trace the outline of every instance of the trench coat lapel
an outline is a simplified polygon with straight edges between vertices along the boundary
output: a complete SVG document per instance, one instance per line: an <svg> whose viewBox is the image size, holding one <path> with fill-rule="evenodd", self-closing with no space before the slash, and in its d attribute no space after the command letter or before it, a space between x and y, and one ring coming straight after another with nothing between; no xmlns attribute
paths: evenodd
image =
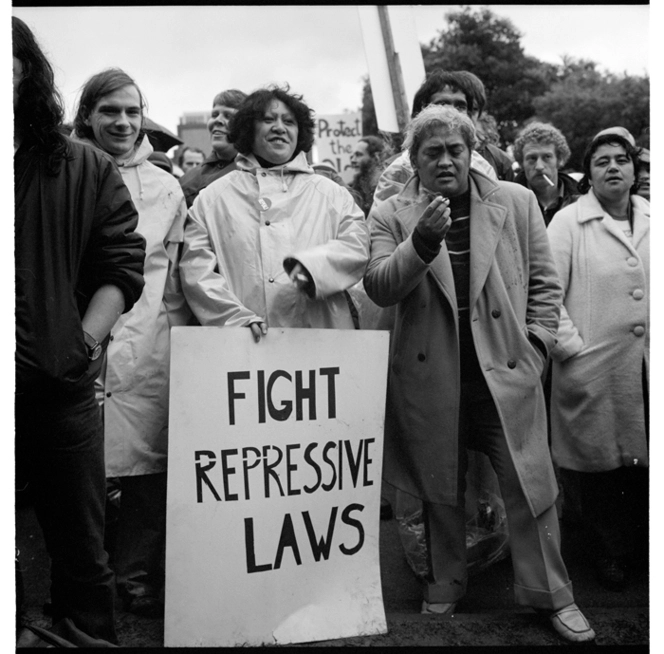
<svg viewBox="0 0 664 654"><path fill-rule="evenodd" d="M484 285L494 258L494 255L507 214L506 207L483 200L482 191L471 174L470 179L471 192L470 213L470 239L471 245L470 270L470 290L469 299L471 311L477 300ZM496 186L492 183L492 188Z"/></svg>
<svg viewBox="0 0 664 654"><path fill-rule="evenodd" d="M454 315L457 315L458 311L451 263L445 242L443 242L439 253L431 264L429 271L441 289L443 294L449 302L454 311Z"/></svg>

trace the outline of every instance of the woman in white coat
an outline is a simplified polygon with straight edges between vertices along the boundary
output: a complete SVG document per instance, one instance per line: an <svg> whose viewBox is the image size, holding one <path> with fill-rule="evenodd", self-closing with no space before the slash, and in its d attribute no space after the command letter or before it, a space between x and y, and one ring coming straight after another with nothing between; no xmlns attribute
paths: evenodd
<svg viewBox="0 0 664 654"><path fill-rule="evenodd" d="M579 494L583 521L594 540L595 565L600 582L615 591L624 588L629 565L647 562L648 540L648 450L649 282L650 202L634 194L637 154L631 134L622 128L611 128L596 135L586 152L583 165L585 176L578 187L585 194L575 203L561 210L550 223L548 233L557 269L565 293L556 347L553 351L553 381L551 407L553 460L562 469L563 481L573 481Z"/></svg>
<svg viewBox="0 0 664 654"><path fill-rule="evenodd" d="M237 170L215 181L200 193L189 212L181 265L182 284L188 303L202 326L249 326L256 341L266 334L268 327L354 328L354 324L345 291L361 279L369 257L369 235L362 210L357 206L348 191L333 181L314 172L307 162L305 154L312 146L314 124L310 110L299 97L275 86L253 92L239 108L231 123L229 139L240 153L236 159Z"/></svg>

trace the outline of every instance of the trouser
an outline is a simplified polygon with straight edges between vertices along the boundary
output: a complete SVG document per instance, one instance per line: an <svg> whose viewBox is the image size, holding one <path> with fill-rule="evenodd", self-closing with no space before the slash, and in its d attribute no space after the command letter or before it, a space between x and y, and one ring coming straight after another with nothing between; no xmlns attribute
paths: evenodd
<svg viewBox="0 0 664 654"><path fill-rule="evenodd" d="M588 549L598 556L614 558L630 557L642 560L647 559L648 551L649 469L644 467L621 467L614 470L601 472L583 472L566 470L562 480L575 479L579 490L582 515L584 528L588 530L593 546Z"/></svg>
<svg viewBox="0 0 664 654"><path fill-rule="evenodd" d="M465 595L467 584L464 495L465 491L465 476L468 462L467 447L481 451L488 456L496 473L506 512L515 582L515 599L518 604L541 609L554 610L565 607L574 601L572 587L560 551L560 532L555 504L538 516L533 516L517 475L495 405L484 380L462 384L459 435L460 440L458 485L460 501L457 507L424 502L424 520L430 571L424 599L432 603L445 603L458 601Z"/></svg>
<svg viewBox="0 0 664 654"><path fill-rule="evenodd" d="M148 596L161 598L163 592L165 572L166 497L167 479L167 472L153 474L130 476L120 478L121 493L114 564L119 592L126 597Z"/></svg>
<svg viewBox="0 0 664 654"><path fill-rule="evenodd" d="M45 544L51 560L51 597L54 623L65 617L70 618L77 627L88 635L117 644L114 616L114 579L103 544L104 535L105 481L103 433L99 409L94 397L94 388L90 385L64 392L25 392L17 390L15 401L17 479L27 480L36 514L43 532Z"/></svg>

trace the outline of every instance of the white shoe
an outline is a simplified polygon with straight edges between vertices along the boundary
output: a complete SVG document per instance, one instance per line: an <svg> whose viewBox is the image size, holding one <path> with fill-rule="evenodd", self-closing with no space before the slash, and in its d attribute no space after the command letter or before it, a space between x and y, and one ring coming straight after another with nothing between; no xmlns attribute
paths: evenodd
<svg viewBox="0 0 664 654"><path fill-rule="evenodd" d="M594 640L596 635L594 631L590 626L587 620L575 603L553 612L549 615L554 630L562 637L568 641L576 643L587 642Z"/></svg>

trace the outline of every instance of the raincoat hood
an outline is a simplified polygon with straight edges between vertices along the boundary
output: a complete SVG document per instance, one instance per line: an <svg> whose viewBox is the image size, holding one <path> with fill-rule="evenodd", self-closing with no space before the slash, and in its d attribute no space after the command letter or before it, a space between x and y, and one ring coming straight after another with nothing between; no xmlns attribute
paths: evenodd
<svg viewBox="0 0 664 654"><path fill-rule="evenodd" d="M121 162L115 161L120 168L125 167L132 167L137 166L145 162L154 149L147 136L145 134L140 142L138 140L131 157L127 160ZM79 135L74 130L71 135L72 140L92 146L100 150L104 151L95 139L89 139ZM109 154L114 159L113 155Z"/></svg>

